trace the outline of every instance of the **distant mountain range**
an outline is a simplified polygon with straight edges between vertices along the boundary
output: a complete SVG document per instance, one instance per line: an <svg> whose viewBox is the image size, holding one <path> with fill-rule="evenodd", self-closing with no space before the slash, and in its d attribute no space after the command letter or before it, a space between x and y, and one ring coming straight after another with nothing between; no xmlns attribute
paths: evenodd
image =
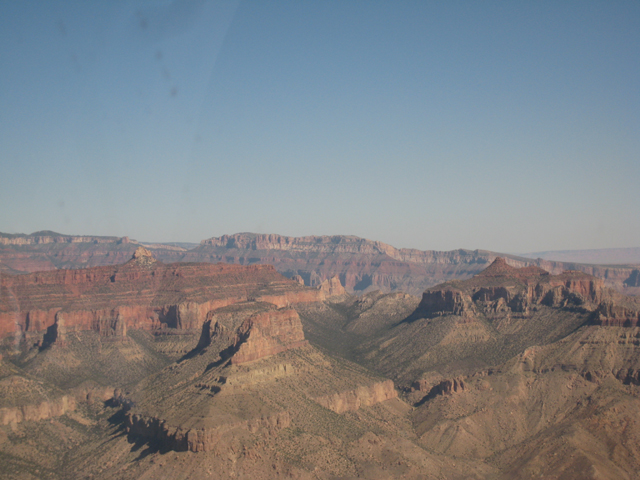
<svg viewBox="0 0 640 480"><path fill-rule="evenodd" d="M583 250L565 250L537 252L520 254L520 256L528 258L541 258L547 260L553 260L557 261L607 265L618 264L636 265L640 264L640 247L636 248L593 249Z"/></svg>
<svg viewBox="0 0 640 480"><path fill-rule="evenodd" d="M498 256L506 258L508 263L515 267L534 265L554 274L569 270L578 270L604 279L606 285L628 294L640 294L640 267L629 264L630 255L622 265L607 265L553 260L540 254L530 254L526 257L481 250L423 251L412 249L398 249L390 245L354 236L324 236L290 237L273 234L240 233L206 239L192 249L193 244L145 244L161 262L220 262L244 265L259 264L271 264L281 273L290 278L298 276L309 286L317 286L336 275L349 292L364 293L374 290L387 292L400 290L417 296L427 288L449 280L469 278L481 271ZM125 237L71 236L45 231L27 235L0 234L0 271L7 273L25 273L44 270L94 267L124 263L141 243ZM617 257L623 260L623 253L619 252ZM616 249L624 251L640 249Z"/></svg>

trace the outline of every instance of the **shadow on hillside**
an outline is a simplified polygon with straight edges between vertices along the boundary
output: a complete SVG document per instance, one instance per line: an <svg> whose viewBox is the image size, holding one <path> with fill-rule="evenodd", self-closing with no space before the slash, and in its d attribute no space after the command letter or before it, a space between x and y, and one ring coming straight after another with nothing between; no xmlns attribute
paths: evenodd
<svg viewBox="0 0 640 480"><path fill-rule="evenodd" d="M152 439L127 432L125 422L126 424L126 408L121 408L107 419L110 424L116 427L113 437L114 438L126 436L128 442L131 446L131 452L139 452L138 456L135 458L135 462L141 460L151 454L158 453L166 453L169 449L162 449L160 444Z"/></svg>
<svg viewBox="0 0 640 480"><path fill-rule="evenodd" d="M396 324L396 326L399 325L407 323L410 324L422 319L428 318L420 308L421 307L417 307L411 314Z"/></svg>

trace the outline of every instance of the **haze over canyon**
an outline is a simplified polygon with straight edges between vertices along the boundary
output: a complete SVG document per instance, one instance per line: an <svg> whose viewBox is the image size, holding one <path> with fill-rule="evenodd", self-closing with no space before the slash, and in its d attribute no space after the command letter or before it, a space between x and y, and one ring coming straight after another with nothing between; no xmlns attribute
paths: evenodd
<svg viewBox="0 0 640 480"><path fill-rule="evenodd" d="M638 265L588 265L463 250L443 252L409 250L350 236L293 238L277 235L239 234L207 239L198 245L142 244L124 237L78 237L42 232L30 235L0 235L0 471L4 479L44 478L241 478L250 479L447 478L635 478L640 468L640 440L636 417L640 407L640 300L631 294L638 289Z"/></svg>

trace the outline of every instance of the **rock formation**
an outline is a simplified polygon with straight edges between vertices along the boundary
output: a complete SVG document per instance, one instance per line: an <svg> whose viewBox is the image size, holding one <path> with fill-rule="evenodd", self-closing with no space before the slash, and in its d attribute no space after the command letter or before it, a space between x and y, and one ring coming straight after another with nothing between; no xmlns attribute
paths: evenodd
<svg viewBox="0 0 640 480"><path fill-rule="evenodd" d="M257 314L244 321L237 331L233 348L235 352L231 358L231 364L240 364L257 360L266 356L273 355L294 348L306 345L308 343L305 339L299 317L296 311L290 308L278 309Z"/></svg>
<svg viewBox="0 0 640 480"><path fill-rule="evenodd" d="M337 275L333 277L322 282L318 288L324 293L326 298L343 296L347 294L346 290L342 285Z"/></svg>
<svg viewBox="0 0 640 480"><path fill-rule="evenodd" d="M340 392L327 396L314 399L319 404L337 413L341 413L358 410L361 406L370 406L388 400L395 398L398 396L393 383L390 379L367 386L361 386L355 389L344 392Z"/></svg>
<svg viewBox="0 0 640 480"><path fill-rule="evenodd" d="M640 406L640 303L608 288L603 280L575 270L552 275L536 266L516 266L499 257L477 276L426 289L421 299L401 292L372 291L356 297L346 294L337 276L327 278L312 288L282 277L273 267L185 263L168 265L154 259L152 249L137 247L125 265L1 276L0 328L3 333L0 373L0 473L3 478L250 478L254 479L405 478L635 478L640 468L638 413ZM300 245L275 237L262 240L291 253ZM338 239L317 242L324 248L348 248Z"/></svg>
<svg viewBox="0 0 640 480"><path fill-rule="evenodd" d="M262 235L247 233L204 239L199 246L188 249L173 245L148 245L158 260L165 262L222 262L246 265L271 264L281 273L290 278L297 276L308 286L318 286L324 281L336 276L348 292L364 292L378 289L386 292L398 290L417 295L432 286L455 279L467 279L480 272L501 254L482 250L422 251L411 249L398 249L383 243L352 236L326 236L288 237L272 234ZM60 268L77 268L124 263L139 245L126 237L75 237L46 232L30 235L14 235L0 234L0 270L7 273L30 272ZM637 267L625 265L617 266L606 266L533 259L507 255L507 262L515 267L534 265L556 275L567 270L578 270L605 280L606 285L636 295L640 289L636 284Z"/></svg>
<svg viewBox="0 0 640 480"><path fill-rule="evenodd" d="M604 281L581 272L568 271L558 275L551 275L547 272L534 266L516 268L508 265L504 259L498 257L488 268L473 278L462 282L454 282L431 288L425 291L416 315L430 317L445 315L474 316L479 310L484 314L493 314L506 311L523 314L527 314L538 306L577 308L591 312L597 310L601 322L606 318L616 318L618 322L626 319L635 325L640 304L632 301L604 286ZM636 307L622 308L612 308L612 302L631 302Z"/></svg>
<svg viewBox="0 0 640 480"><path fill-rule="evenodd" d="M74 270L57 270L16 276L4 274L0 280L0 338L19 337L42 343L37 337L48 335L48 343L60 342L70 332L93 330L105 337L125 337L128 329L138 329L157 332L167 330L199 332L208 312L224 306L248 300L263 301L282 307L299 302L321 301L327 294L323 291L304 287L279 275L273 267L265 265L250 266L201 264L164 264L154 259L150 251L140 246L125 265Z"/></svg>
<svg viewBox="0 0 640 480"><path fill-rule="evenodd" d="M293 425L299 427L320 420L325 411L305 414L298 409L301 403L309 402L337 413L353 411L398 398L392 381L376 378L356 366L334 361L317 351L305 340L299 316L292 308L280 308L261 302L245 302L210 312L204 325L199 345L181 360L141 384L127 401L131 407L126 416L126 430L134 437L151 439L166 449L178 451L207 452L224 450L231 441L240 442L244 449L252 443L246 438L267 438L277 436L280 431ZM344 385L358 385L347 390Z"/></svg>

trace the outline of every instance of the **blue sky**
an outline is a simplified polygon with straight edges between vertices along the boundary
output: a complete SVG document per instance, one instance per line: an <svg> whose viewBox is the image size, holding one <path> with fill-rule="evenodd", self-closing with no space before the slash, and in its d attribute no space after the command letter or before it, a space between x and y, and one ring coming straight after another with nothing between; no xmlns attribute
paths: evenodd
<svg viewBox="0 0 640 480"><path fill-rule="evenodd" d="M443 250L466 248L511 252L640 246L640 2L390 1L251 1L217 2L179 0L174 2L129 1L97 2L0 2L0 231L19 234L48 229L70 234L127 235L142 241L191 241L243 231L291 235L352 234L404 247Z"/></svg>

